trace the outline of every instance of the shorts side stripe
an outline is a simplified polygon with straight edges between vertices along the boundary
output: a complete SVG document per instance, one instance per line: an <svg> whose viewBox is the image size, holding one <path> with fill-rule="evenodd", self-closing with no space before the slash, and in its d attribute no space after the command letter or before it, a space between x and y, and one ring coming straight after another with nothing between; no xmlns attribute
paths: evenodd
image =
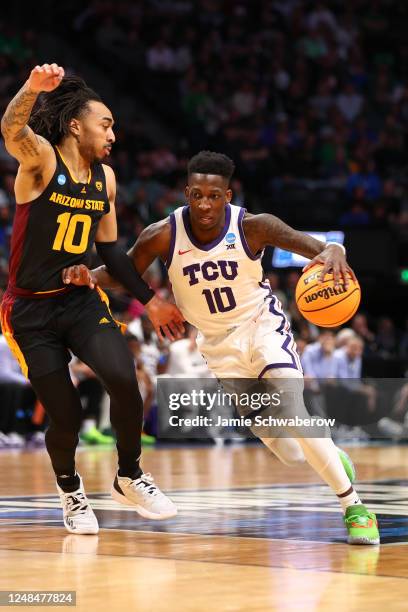
<svg viewBox="0 0 408 612"><path fill-rule="evenodd" d="M125 334L127 330L127 326L126 324L116 320L113 316L110 308L109 299L106 293L97 285L96 290L98 293L102 302L106 304L108 311L113 320L117 325L122 333L123 334Z"/></svg>
<svg viewBox="0 0 408 612"><path fill-rule="evenodd" d="M11 315L14 302L14 298L11 296L4 296L0 311L0 316L2 332L13 355L18 362L24 376L28 379L28 366L24 356L17 342L14 337L13 329L11 321Z"/></svg>
<svg viewBox="0 0 408 612"><path fill-rule="evenodd" d="M296 369L302 373L302 369L300 366L299 358L296 350L292 349L290 345L294 345L294 339L292 335L288 330L290 329L289 323L284 313L280 310L279 306L280 304L275 296L272 296L271 302L269 308L270 313L280 317L282 319L281 323L276 331L286 338L285 339L281 347L284 352L288 354L291 360L291 363L275 363L266 365L258 376L259 381L264 376L265 372L272 369L285 368Z"/></svg>
<svg viewBox="0 0 408 612"><path fill-rule="evenodd" d="M288 350L293 358L297 364L299 371L303 373L303 368L302 368L300 359L292 332L288 330L290 330L290 325L282 309L282 306L279 300L274 295L273 297L274 303L272 312L277 315L283 317L284 327L284 332L292 337L292 343L288 346ZM279 329L276 331L280 331L280 327Z"/></svg>
<svg viewBox="0 0 408 612"><path fill-rule="evenodd" d="M273 369L284 368L288 368L292 369L299 370L295 358L291 352L288 348L288 346L292 339L288 333L284 342L281 348L291 357L292 363L275 363L266 365L258 376L259 381L263 377L266 371Z"/></svg>

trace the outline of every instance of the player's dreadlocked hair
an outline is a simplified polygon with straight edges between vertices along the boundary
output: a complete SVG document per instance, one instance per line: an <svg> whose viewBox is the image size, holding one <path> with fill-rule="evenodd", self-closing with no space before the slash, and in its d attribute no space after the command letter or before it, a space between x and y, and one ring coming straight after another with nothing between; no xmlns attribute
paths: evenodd
<svg viewBox="0 0 408 612"><path fill-rule="evenodd" d="M54 90L40 95L37 108L33 113L30 119L29 124L36 134L40 135L47 139L51 144L58 144L64 136L68 135L70 122L74 118L79 118L87 109L88 102L92 100L102 101L98 94L88 87L82 78L75 76L69 76L63 78L59 86Z"/></svg>
<svg viewBox="0 0 408 612"><path fill-rule="evenodd" d="M201 151L193 157L190 160L188 164L188 173L189 177L193 173L218 175L223 177L229 181L230 180L235 169L235 164L230 158L223 154L209 151Z"/></svg>

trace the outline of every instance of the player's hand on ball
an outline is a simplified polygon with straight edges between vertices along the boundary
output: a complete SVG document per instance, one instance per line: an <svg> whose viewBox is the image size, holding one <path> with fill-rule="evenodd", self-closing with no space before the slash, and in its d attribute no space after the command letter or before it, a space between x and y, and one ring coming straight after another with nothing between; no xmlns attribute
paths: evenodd
<svg viewBox="0 0 408 612"><path fill-rule="evenodd" d="M79 265L71 266L62 270L62 277L64 284L71 284L81 286L87 286L94 289L96 283L92 273L84 264Z"/></svg>
<svg viewBox="0 0 408 612"><path fill-rule="evenodd" d="M333 275L334 286L338 288L342 277L346 290L349 285L349 273L352 279L357 282L354 272L347 262L343 249L335 244L330 244L318 255L311 260L303 269L303 273L307 271L316 264L322 264L323 266L318 278L319 284L323 283L326 274L332 271Z"/></svg>
<svg viewBox="0 0 408 612"><path fill-rule="evenodd" d="M57 88L63 78L65 73L63 68L54 63L50 64L44 64L41 66L37 65L31 72L27 82L30 90L34 93L49 92Z"/></svg>
<svg viewBox="0 0 408 612"><path fill-rule="evenodd" d="M177 306L168 302L164 301L156 295L145 305L146 312L149 317L160 340L164 340L165 335L171 342L183 336L185 330L183 324L184 318Z"/></svg>

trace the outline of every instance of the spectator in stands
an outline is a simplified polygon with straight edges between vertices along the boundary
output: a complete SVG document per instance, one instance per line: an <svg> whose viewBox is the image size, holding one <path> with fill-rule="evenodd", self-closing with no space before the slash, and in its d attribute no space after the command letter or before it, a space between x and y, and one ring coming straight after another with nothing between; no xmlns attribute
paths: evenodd
<svg viewBox="0 0 408 612"><path fill-rule="evenodd" d="M197 331L192 325L187 325L186 333L186 337L169 345L169 350L167 364L165 369L165 373L171 376L183 376L187 378L208 378L213 377L197 347L196 339L197 335Z"/></svg>
<svg viewBox="0 0 408 612"><path fill-rule="evenodd" d="M344 346L335 351L334 360L335 364L334 368L335 376L340 379L351 379L357 381L361 381L362 369L362 358L364 346L363 340L360 337L356 336L354 337L350 337Z"/></svg>
<svg viewBox="0 0 408 612"><path fill-rule="evenodd" d="M398 336L397 331L393 322L389 317L381 317L378 322L377 327L377 332L375 340L377 348L377 354L384 358L388 358L395 357L398 352Z"/></svg>
<svg viewBox="0 0 408 612"><path fill-rule="evenodd" d="M335 361L334 357L335 345L335 337L333 332L329 330L322 330L319 335L317 341L305 347L302 357L302 364L304 371L305 378L318 379L325 379L335 377Z"/></svg>
<svg viewBox="0 0 408 612"><path fill-rule="evenodd" d="M339 222L340 226L351 227L362 227L370 225L371 218L364 200L361 188L357 188L355 191L354 197L349 210L341 215Z"/></svg>
<svg viewBox="0 0 408 612"><path fill-rule="evenodd" d="M152 379L153 381L156 378L161 358L161 347L160 347L152 325L149 318L144 313L140 318L136 319L129 324L128 329L129 333L137 339L140 344L140 352L137 356L144 368Z"/></svg>
<svg viewBox="0 0 408 612"><path fill-rule="evenodd" d="M351 196L358 194L365 200L369 200L369 201L378 199L381 195L382 191L382 187L380 179L375 169L375 164L373 160L364 160L360 162L358 172L351 174L347 182L346 191L350 197Z"/></svg>
<svg viewBox="0 0 408 612"><path fill-rule="evenodd" d="M35 399L35 395L29 382L22 373L17 361L12 354L8 345L3 335L0 335L0 448L5 447L23 447L25 443L25 434L27 433L25 425L25 420L17 418L18 412L34 408Z"/></svg>
<svg viewBox="0 0 408 612"><path fill-rule="evenodd" d="M159 38L147 51L146 58L147 66L150 70L168 72L176 69L176 60L174 52L170 46L166 42L163 38Z"/></svg>
<svg viewBox="0 0 408 612"><path fill-rule="evenodd" d="M342 328L336 335L335 343L336 349L342 348L343 347L348 343L349 339L356 337L356 333L350 328Z"/></svg>
<svg viewBox="0 0 408 612"><path fill-rule="evenodd" d="M252 116L255 110L256 98L253 86L251 82L246 80L241 83L238 88L233 95L231 101L232 109L233 113L241 117L247 117Z"/></svg>
<svg viewBox="0 0 408 612"><path fill-rule="evenodd" d="M341 425L337 429L337 437L363 439L370 437L359 424L365 422L369 423L375 420L374 414L376 409L377 392L374 386L361 381L362 369L362 358L364 347L364 341L356 335L350 338L342 348L336 349L334 356L334 375L338 386L331 397L338 402L336 418Z"/></svg>
<svg viewBox="0 0 408 612"><path fill-rule="evenodd" d="M375 335L369 328L366 314L362 313L357 313L351 321L351 327L354 332L358 336L363 340L364 344L364 355L370 355L376 352L376 348L375 339Z"/></svg>
<svg viewBox="0 0 408 612"><path fill-rule="evenodd" d="M350 338L346 344L341 348L336 350L334 354L334 374L337 380L341 380L343 386L356 393L366 396L368 409L372 412L375 410L376 394L375 388L361 382L362 372L362 358L364 347L364 342L361 337L356 336Z"/></svg>
<svg viewBox="0 0 408 612"><path fill-rule="evenodd" d="M337 21L335 16L332 11L328 8L327 4L323 2L317 2L314 6L312 11L309 15L307 21L307 26L309 30L314 30L320 26L323 25L329 28L334 32L336 32L338 28Z"/></svg>
<svg viewBox="0 0 408 612"><path fill-rule="evenodd" d="M337 97L336 104L343 117L350 123L356 119L361 113L363 106L363 98L361 94L357 93L353 84L350 82L343 86L341 93Z"/></svg>

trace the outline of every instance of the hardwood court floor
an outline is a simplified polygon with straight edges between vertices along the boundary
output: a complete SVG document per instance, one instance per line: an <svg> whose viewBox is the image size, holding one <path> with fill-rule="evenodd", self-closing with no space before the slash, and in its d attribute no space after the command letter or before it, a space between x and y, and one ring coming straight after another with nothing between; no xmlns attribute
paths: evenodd
<svg viewBox="0 0 408 612"><path fill-rule="evenodd" d="M347 448L356 464L361 495L379 515L384 544L379 547L352 547L344 544L345 534L336 500L307 465L297 470L282 466L263 446L213 448L174 448L144 451L143 469L153 473L159 485L170 493L179 507L179 516L169 521L148 521L110 499L109 492L115 467L115 454L109 450L81 450L78 454L78 466L101 526L99 536L73 536L64 531L54 483L45 451L1 451L0 496L0 590L76 590L78 610L138 610L142 612L224 610L264 611L269 610L335 611L408 610L408 446Z"/></svg>

